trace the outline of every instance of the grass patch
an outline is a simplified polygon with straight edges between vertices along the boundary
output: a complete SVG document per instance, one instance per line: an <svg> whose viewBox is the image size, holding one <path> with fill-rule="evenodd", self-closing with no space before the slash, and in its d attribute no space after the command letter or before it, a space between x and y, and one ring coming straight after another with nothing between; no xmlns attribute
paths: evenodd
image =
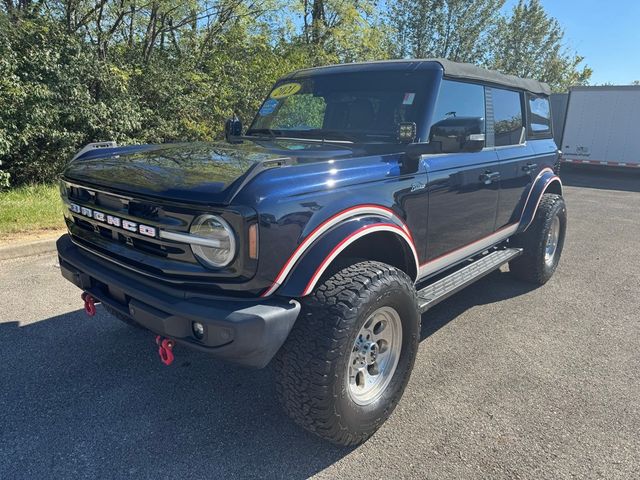
<svg viewBox="0 0 640 480"><path fill-rule="evenodd" d="M20 233L27 233L64 228L63 211L58 185L31 185L0 192L0 239Z"/></svg>

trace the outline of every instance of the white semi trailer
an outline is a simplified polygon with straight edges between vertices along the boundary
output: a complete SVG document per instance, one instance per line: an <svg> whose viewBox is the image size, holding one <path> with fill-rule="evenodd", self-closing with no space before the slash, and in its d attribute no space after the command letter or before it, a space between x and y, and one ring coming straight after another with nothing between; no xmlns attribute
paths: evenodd
<svg viewBox="0 0 640 480"><path fill-rule="evenodd" d="M562 161L572 163L582 163L608 166L640 168L640 86L590 86L586 87L574 87L570 90L568 100L559 147L562 151ZM554 106L562 104L562 99L558 98ZM562 127L556 122L556 129Z"/></svg>

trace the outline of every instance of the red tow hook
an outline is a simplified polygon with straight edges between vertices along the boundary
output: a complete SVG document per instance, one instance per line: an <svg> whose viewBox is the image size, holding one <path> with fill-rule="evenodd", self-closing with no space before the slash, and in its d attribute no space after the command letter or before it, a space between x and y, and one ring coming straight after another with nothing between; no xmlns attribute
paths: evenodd
<svg viewBox="0 0 640 480"><path fill-rule="evenodd" d="M167 366L172 364L174 360L174 355L172 351L175 344L176 343L172 340L158 336L156 338L156 344L159 346L158 351L161 361Z"/></svg>
<svg viewBox="0 0 640 480"><path fill-rule="evenodd" d="M93 296L86 292L83 292L81 297L84 302L84 308L87 315L93 317L96 313L96 303L99 303L99 300L95 299Z"/></svg>

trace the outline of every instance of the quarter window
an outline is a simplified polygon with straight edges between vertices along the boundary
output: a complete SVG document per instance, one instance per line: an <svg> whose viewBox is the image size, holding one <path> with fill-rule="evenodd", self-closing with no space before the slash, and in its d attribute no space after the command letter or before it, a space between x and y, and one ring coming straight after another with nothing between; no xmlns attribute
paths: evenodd
<svg viewBox="0 0 640 480"><path fill-rule="evenodd" d="M492 94L494 118L495 146L503 146L520 144L523 138L523 121L521 97L519 92L501 89L492 88Z"/></svg>
<svg viewBox="0 0 640 480"><path fill-rule="evenodd" d="M529 136L536 138L551 138L551 112L548 98L529 95L528 100Z"/></svg>

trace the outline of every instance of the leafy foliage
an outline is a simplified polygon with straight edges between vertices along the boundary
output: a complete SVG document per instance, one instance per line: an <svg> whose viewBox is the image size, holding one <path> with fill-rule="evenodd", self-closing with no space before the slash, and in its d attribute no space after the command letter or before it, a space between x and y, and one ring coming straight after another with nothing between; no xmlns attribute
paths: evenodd
<svg viewBox="0 0 640 480"><path fill-rule="evenodd" d="M563 45L564 33L558 21L546 14L539 0L520 0L509 16L500 18L491 31L493 57L486 64L491 68L522 77L534 78L547 82L556 91L566 91L570 86L586 84L591 76L592 70L586 66L579 68L584 58L568 51Z"/></svg>
<svg viewBox="0 0 640 480"><path fill-rule="evenodd" d="M547 16L537 0L523 1L506 17L500 13L504 0L392 0L384 4L375 0L264 0L258 3L250 0L150 0L1 0L0 13L0 177L6 185L9 173L13 183L50 182L81 145L94 141L113 140L124 144L208 140L221 137L225 118L235 113L248 123L275 80L288 71L314 65L409 56L439 56L484 64L511 73L542 78L557 88L587 81L591 70L579 67L582 59L563 50L561 29L555 20Z"/></svg>
<svg viewBox="0 0 640 480"><path fill-rule="evenodd" d="M455 61L477 63L483 61L489 52L489 27L498 22L499 12L505 0L395 0L391 5L391 22L396 33L396 54L400 57L429 58L445 58Z"/></svg>

